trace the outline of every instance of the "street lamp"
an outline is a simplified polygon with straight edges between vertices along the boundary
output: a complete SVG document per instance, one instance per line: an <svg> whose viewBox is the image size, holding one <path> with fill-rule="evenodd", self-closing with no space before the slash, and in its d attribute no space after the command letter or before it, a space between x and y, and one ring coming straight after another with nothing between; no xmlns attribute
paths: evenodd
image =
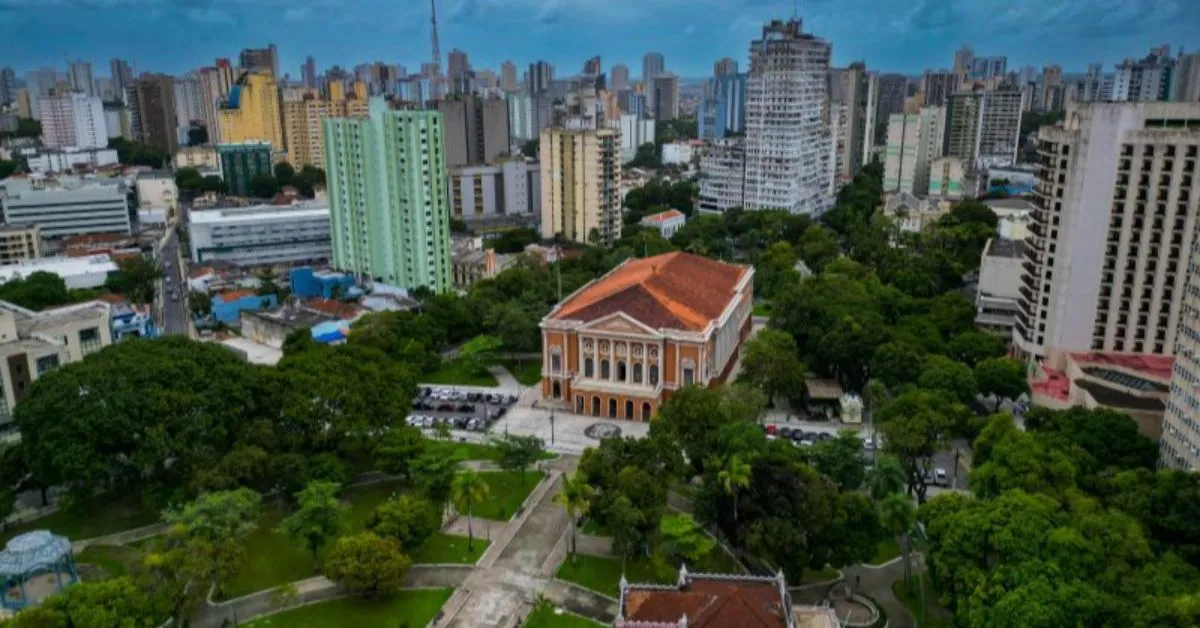
<svg viewBox="0 0 1200 628"><path fill-rule="evenodd" d="M551 438L552 446L555 442L555 413L553 407L549 418L551 430Z"/></svg>

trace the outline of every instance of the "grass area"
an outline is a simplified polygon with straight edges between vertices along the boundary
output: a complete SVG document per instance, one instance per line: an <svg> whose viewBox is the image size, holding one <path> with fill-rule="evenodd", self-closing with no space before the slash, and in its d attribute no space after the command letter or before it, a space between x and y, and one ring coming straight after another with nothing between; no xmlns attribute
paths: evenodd
<svg viewBox="0 0 1200 628"><path fill-rule="evenodd" d="M896 538L890 538L879 542L875 556L871 559L870 564L876 565L880 565L900 556L901 552L898 542Z"/></svg>
<svg viewBox="0 0 1200 628"><path fill-rule="evenodd" d="M560 609L556 609L553 605L544 602L539 604L523 625L523 628L586 628L601 627L605 625Z"/></svg>
<svg viewBox="0 0 1200 628"><path fill-rule="evenodd" d="M759 303L755 303L752 307L752 316L763 316L768 317L772 315L772 306L768 303L763 302Z"/></svg>
<svg viewBox="0 0 1200 628"><path fill-rule="evenodd" d="M45 516L9 528L0 534L0 541L6 541L22 533L34 530L46 529L75 541L107 535L156 523L160 518L160 513L146 508L136 496L115 499L111 496L98 496Z"/></svg>
<svg viewBox="0 0 1200 628"><path fill-rule="evenodd" d="M840 572L836 569L828 565L819 570L805 569L802 578L802 583L809 583L822 582L832 580L838 577Z"/></svg>
<svg viewBox="0 0 1200 628"><path fill-rule="evenodd" d="M953 617L949 610L941 607L937 601L937 595L928 572L922 572L918 578L913 578L909 588L902 577L893 583L892 588L895 595L912 615L919 628L952 628L954 624ZM921 623L921 593L920 584L924 586L925 613L926 621Z"/></svg>
<svg viewBox="0 0 1200 628"><path fill-rule="evenodd" d="M468 550L468 537L447 534L438 531L423 546L413 553L412 559L415 564L444 564L448 563L463 564L473 564L478 561L491 542L476 535L474 542L474 551Z"/></svg>
<svg viewBox="0 0 1200 628"><path fill-rule="evenodd" d="M427 439L425 451L447 457L454 457L460 460L486 460L500 462L501 453L499 449L491 445L453 441L445 441L433 439ZM543 451L539 459L545 460L555 458L555 454Z"/></svg>
<svg viewBox="0 0 1200 628"><path fill-rule="evenodd" d="M314 575L317 571L322 551L316 563L303 542L276 532L279 523L286 514L281 507L265 508L259 526L245 541L245 558L237 576L224 586L223 597L229 599ZM343 534L353 534L363 530L370 515L377 506L385 501L401 487L398 483L382 483L350 489L344 497L349 503L350 508L344 523Z"/></svg>
<svg viewBox="0 0 1200 628"><path fill-rule="evenodd" d="M572 582L612 597L619 596L619 582L622 572L622 559L615 557L598 557L579 554L574 561L568 556L560 567L556 575L560 579ZM639 557L626 561L624 569L627 580L632 583L651 583L668 584L676 582L678 575L678 567L663 557L658 560L650 557ZM725 553L715 549L705 559L688 565L689 571L712 573L741 573L742 569Z"/></svg>
<svg viewBox="0 0 1200 628"><path fill-rule="evenodd" d="M579 532L583 534L599 536L612 536L595 518L589 518Z"/></svg>
<svg viewBox="0 0 1200 628"><path fill-rule="evenodd" d="M501 471L503 472L487 472L479 474L489 485L489 496L485 501L474 506L472 513L476 516L505 522L514 515L529 494L545 474L539 471L513 472Z"/></svg>
<svg viewBox="0 0 1200 628"><path fill-rule="evenodd" d="M513 360L506 360L501 362L501 365L513 375L522 386L534 386L540 384L541 380L541 363L539 359L528 359L523 361Z"/></svg>
<svg viewBox="0 0 1200 628"><path fill-rule="evenodd" d="M269 616L243 624L249 628L285 627L290 628L324 628L330 626L352 626L356 628L391 628L406 626L415 628L425 626L434 618L451 595L453 590L448 589L407 590L389 598L370 600L357 597L351 597L305 606Z"/></svg>
<svg viewBox="0 0 1200 628"><path fill-rule="evenodd" d="M93 565L103 571L105 577L115 578L126 575L134 564L141 559L141 551L135 547L110 545L89 545L75 557L75 563Z"/></svg>
<svg viewBox="0 0 1200 628"><path fill-rule="evenodd" d="M424 374L418 378L421 384L433 384L490 387L498 387L498 381L489 373L477 373L469 369L460 360L453 360L442 363L441 367L435 371Z"/></svg>

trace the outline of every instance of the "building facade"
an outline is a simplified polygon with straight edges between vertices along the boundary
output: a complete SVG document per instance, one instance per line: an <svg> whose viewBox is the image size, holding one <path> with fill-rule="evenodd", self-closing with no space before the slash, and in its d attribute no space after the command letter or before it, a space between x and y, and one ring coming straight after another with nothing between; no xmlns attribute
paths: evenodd
<svg viewBox="0 0 1200 628"><path fill-rule="evenodd" d="M1015 164L1020 138L1020 126L1022 115L1022 102L1021 92L1017 90L977 90L956 93L951 96L951 104L947 119L946 155L959 158L972 172L980 168Z"/></svg>
<svg viewBox="0 0 1200 628"><path fill-rule="evenodd" d="M1117 65L1113 84L1112 101L1159 101L1168 100L1173 92L1171 88L1176 62L1169 54L1169 47L1164 46L1150 51L1149 55L1141 59L1127 59Z"/></svg>
<svg viewBox="0 0 1200 628"><path fill-rule="evenodd" d="M835 155L835 176L842 181L849 181L865 163L863 145L868 126L867 121L870 85L869 77L863 64L855 63L844 69L831 70L830 83L830 99L837 116L836 124L830 124L836 130L833 140Z"/></svg>
<svg viewBox="0 0 1200 628"><path fill-rule="evenodd" d="M333 239L333 267L407 289L423 286L440 293L451 289L448 186L442 115L436 112L391 110L383 98L371 98L368 119L324 119L327 181Z"/></svg>
<svg viewBox="0 0 1200 628"><path fill-rule="evenodd" d="M449 167L485 164L510 153L512 140L508 103L505 99L486 99L468 95L455 100L445 100L437 102L437 111L441 114L445 124L446 160Z"/></svg>
<svg viewBox="0 0 1200 628"><path fill-rule="evenodd" d="M746 160L744 140L736 138L715 141L701 151L700 169L701 173L698 210L705 213L722 213L733 208L744 208L746 204L745 192Z"/></svg>
<svg viewBox="0 0 1200 628"><path fill-rule="evenodd" d="M712 97L701 100L698 115L698 137L706 140L723 139L727 133L744 133L746 124L745 114L747 75L735 73L720 74L711 80Z"/></svg>
<svg viewBox="0 0 1200 628"><path fill-rule="evenodd" d="M218 144L217 151L223 180L230 195L248 197L252 195L252 180L261 175L273 175L272 146L265 142L245 142L247 143Z"/></svg>
<svg viewBox="0 0 1200 628"><path fill-rule="evenodd" d="M1160 442L1160 466L1200 472L1200 243L1194 243L1191 251L1186 285L1180 308L1177 341L1168 399L1163 417L1162 434Z"/></svg>
<svg viewBox="0 0 1200 628"><path fill-rule="evenodd" d="M297 100L285 100L282 105L283 117L283 127L289 162L298 169L306 164L325 169L324 141L322 119L326 117L365 117L368 113L368 101L355 98L345 98L338 100L325 99L310 91Z"/></svg>
<svg viewBox="0 0 1200 628"><path fill-rule="evenodd" d="M108 135L102 102L99 97L73 92L40 99L39 103L43 132L43 144L49 148L65 148L98 149L107 147Z"/></svg>
<svg viewBox="0 0 1200 628"><path fill-rule="evenodd" d="M660 74L655 76L651 88L653 95L651 109L656 120L673 120L679 117L679 77L673 74Z"/></svg>
<svg viewBox="0 0 1200 628"><path fill-rule="evenodd" d="M273 151L280 152L286 149L282 125L279 88L275 76L265 71L246 72L231 86L227 97L221 104L218 115L219 141L224 144L251 142L268 142Z"/></svg>
<svg viewBox="0 0 1200 628"><path fill-rule="evenodd" d="M958 200L964 197L966 189L965 184L965 168L961 159L954 157L942 157L931 161L928 196L946 200Z"/></svg>
<svg viewBox="0 0 1200 628"><path fill-rule="evenodd" d="M132 124L135 128L132 133L141 141L161 149L169 154L174 154L179 147L174 98L174 80L171 76L143 74L134 84L135 101L128 106L137 108L136 124Z"/></svg>
<svg viewBox="0 0 1200 628"><path fill-rule="evenodd" d="M220 261L245 266L253 266L327 262L331 257L330 211L326 203L311 201L281 206L271 205L192 211L188 214L190 255L193 263L202 264Z"/></svg>
<svg viewBox="0 0 1200 628"><path fill-rule="evenodd" d="M466 166L450 169L450 200L453 217L469 223L521 223L540 220L541 211L540 168L537 161L521 159L509 159L497 164L480 166Z"/></svg>
<svg viewBox="0 0 1200 628"><path fill-rule="evenodd" d="M762 39L753 41L750 48L750 70L747 88L745 194L745 209L785 209L794 213L819 214L832 205L830 192L834 166L830 161L831 132L823 119L831 49L828 43L802 31L800 21L793 20L788 22L774 21L764 26Z"/></svg>
<svg viewBox="0 0 1200 628"><path fill-rule="evenodd" d="M622 159L622 163L630 161L636 156L637 149L641 146L648 143L652 144L655 140L656 124L653 119L644 119L639 116L626 114L620 116L619 122Z"/></svg>
<svg viewBox="0 0 1200 628"><path fill-rule="evenodd" d="M888 125L888 141L885 149L884 176L884 191L903 191L923 196L929 192L932 162L941 157L945 124L945 110L940 107L924 107L914 113L893 114Z"/></svg>
<svg viewBox="0 0 1200 628"><path fill-rule="evenodd" d="M1039 167L1033 193L1035 207L1025 247L1025 270L1014 343L1019 355L1061 369L1064 353L1087 350L1170 355L1178 341L1188 264L1200 216L1199 176L1200 124L1191 127L1187 121L1200 120L1200 103L1090 103L1069 106L1063 124L1039 129Z"/></svg>
<svg viewBox="0 0 1200 628"><path fill-rule="evenodd" d="M10 225L27 226L39 226L43 237L48 238L95 233L133 233L129 193L123 184L111 185L89 184L73 188L9 190L6 196L1 199L6 223Z"/></svg>
<svg viewBox="0 0 1200 628"><path fill-rule="evenodd" d="M0 226L0 265L16 264L28 260L40 258L43 250L40 229L35 225L21 227L13 226Z"/></svg>
<svg viewBox="0 0 1200 628"><path fill-rule="evenodd" d="M620 238L623 219L618 183L621 175L619 132L611 129L591 130L571 130L552 128L543 130L540 141L541 233L544 238L562 237L575 242L610 246Z"/></svg>
<svg viewBox="0 0 1200 628"><path fill-rule="evenodd" d="M689 385L706 386L724 383L750 330L754 271L749 267L732 265L681 252L641 259L631 259L567 297L541 321L543 358L542 398L565 405L577 414L648 422L676 390Z"/></svg>

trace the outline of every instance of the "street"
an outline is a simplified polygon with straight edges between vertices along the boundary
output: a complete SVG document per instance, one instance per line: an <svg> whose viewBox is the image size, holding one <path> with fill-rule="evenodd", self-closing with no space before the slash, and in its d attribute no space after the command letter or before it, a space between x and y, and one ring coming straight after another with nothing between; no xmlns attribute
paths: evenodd
<svg viewBox="0 0 1200 628"><path fill-rule="evenodd" d="M178 232L172 231L164 244L160 261L163 267L165 278L160 284L159 294L162 306L162 326L163 334L189 334L191 323L186 300L187 294L187 277L184 259L181 255ZM172 292L180 297L176 300L171 298Z"/></svg>

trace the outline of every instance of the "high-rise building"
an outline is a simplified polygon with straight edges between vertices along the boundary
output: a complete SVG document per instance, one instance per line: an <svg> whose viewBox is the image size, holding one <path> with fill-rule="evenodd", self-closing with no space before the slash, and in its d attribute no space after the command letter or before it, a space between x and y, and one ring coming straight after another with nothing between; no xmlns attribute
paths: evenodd
<svg viewBox="0 0 1200 628"><path fill-rule="evenodd" d="M269 142L275 151L284 151L286 146L283 136L278 86L274 75L267 72L256 71L244 73L230 89L229 95L219 108L220 143L229 144L262 141Z"/></svg>
<svg viewBox="0 0 1200 628"><path fill-rule="evenodd" d="M610 74L610 88L615 94L631 88L629 69L625 64L617 64L612 67Z"/></svg>
<svg viewBox="0 0 1200 628"><path fill-rule="evenodd" d="M368 102L355 96L333 100L320 97L315 90L309 90L298 99L286 100L282 103L284 133L289 162L298 169L305 165L310 165L325 169L323 117L365 117L368 113Z"/></svg>
<svg viewBox="0 0 1200 628"><path fill-rule="evenodd" d="M218 144L216 148L223 178L230 195L248 197L252 195L252 183L255 178L262 175L273 175L272 146L267 142L256 141L240 143Z"/></svg>
<svg viewBox="0 0 1200 628"><path fill-rule="evenodd" d="M278 52L275 44L271 43L267 47L257 49L251 48L243 49L239 55L239 66L244 71L256 71L269 73L274 77L279 78Z"/></svg>
<svg viewBox="0 0 1200 628"><path fill-rule="evenodd" d="M312 56L308 56L302 66L301 71L304 86L314 90L318 87L316 65L314 58Z"/></svg>
<svg viewBox="0 0 1200 628"><path fill-rule="evenodd" d="M530 64L526 77L526 90L533 94L539 94L549 90L554 77L554 67L547 62L540 60Z"/></svg>
<svg viewBox="0 0 1200 628"><path fill-rule="evenodd" d="M440 293L451 289L448 187L441 114L431 111L390 110L383 98L371 98L368 118L327 118L323 121L328 169L328 188L333 236L333 267L407 289L426 287Z"/></svg>
<svg viewBox="0 0 1200 628"><path fill-rule="evenodd" d="M1112 101L1155 101L1168 100L1171 96L1172 75L1175 69L1175 59L1169 56L1169 47L1164 46L1150 51L1149 55L1141 59L1127 59L1116 66L1112 96Z"/></svg>
<svg viewBox="0 0 1200 628"><path fill-rule="evenodd" d="M1196 417L1200 415L1200 243L1194 243L1188 259L1186 286L1179 309L1177 335L1169 396L1163 417L1163 423L1160 441L1160 463L1163 467L1200 472L1200 423Z"/></svg>
<svg viewBox="0 0 1200 628"><path fill-rule="evenodd" d="M110 69L114 90L123 101L128 88L133 85L134 79L133 71L130 65L124 59L115 58L110 61Z"/></svg>
<svg viewBox="0 0 1200 628"><path fill-rule="evenodd" d="M602 73L601 57L597 55L590 58L585 61L583 66L582 73L588 75L598 75Z"/></svg>
<svg viewBox="0 0 1200 628"><path fill-rule="evenodd" d="M744 140L740 138L716 140L704 148L701 154L700 170L703 174L700 181L698 210L705 213L722 213L730 209L746 207L745 186L747 160L745 153Z"/></svg>
<svg viewBox="0 0 1200 628"><path fill-rule="evenodd" d="M448 59L448 71L447 76L450 83L450 93L459 94L463 94L470 93L470 66L467 54L459 49L454 49L449 52Z"/></svg>
<svg viewBox="0 0 1200 628"><path fill-rule="evenodd" d="M537 162L520 158L512 158L493 165L455 167L450 170L450 202L453 217L470 223L499 224L527 223L532 219L540 219L540 169Z"/></svg>
<svg viewBox="0 0 1200 628"><path fill-rule="evenodd" d="M641 80L647 100L647 105L651 112L655 112L654 91L654 82L656 77L665 71L665 62L662 53L647 53L643 58L642 74Z"/></svg>
<svg viewBox="0 0 1200 628"><path fill-rule="evenodd" d="M721 75L712 79L711 97L701 100L698 112L698 136L702 139L710 140L724 138L727 133L744 133L746 122L745 112L747 75L734 73Z"/></svg>
<svg viewBox="0 0 1200 628"><path fill-rule="evenodd" d="M842 181L849 181L864 164L863 144L868 125L867 121L870 90L870 78L863 63L852 63L848 68L831 70L830 93L831 102L844 106L845 110L839 119L840 126L844 127L845 131L841 138L834 138L836 163L835 176Z"/></svg>
<svg viewBox="0 0 1200 628"><path fill-rule="evenodd" d="M679 78L673 74L660 74L655 76L652 89L653 97L649 99L654 103L653 107L654 119L659 120L675 120L679 114Z"/></svg>
<svg viewBox="0 0 1200 628"><path fill-rule="evenodd" d="M945 107L948 103L949 97L955 90L955 73L942 70L927 71L923 74L920 87L926 105Z"/></svg>
<svg viewBox="0 0 1200 628"><path fill-rule="evenodd" d="M10 67L0 68L0 104L6 104L16 101L17 91L15 75L14 70Z"/></svg>
<svg viewBox="0 0 1200 628"><path fill-rule="evenodd" d="M174 101L174 79L170 76L158 74L144 74L137 79L134 85L138 113L136 117L137 127L136 133L142 142L158 147L170 155L174 155L178 148L176 109Z"/></svg>
<svg viewBox="0 0 1200 628"><path fill-rule="evenodd" d="M952 71L955 76L955 88L952 92L966 86L972 78L970 76L974 54L973 49L968 46L964 45L955 52Z"/></svg>
<svg viewBox="0 0 1200 628"><path fill-rule="evenodd" d="M800 20L774 21L764 25L762 38L752 42L750 48L750 71L747 85L745 209L785 209L794 213L819 214L831 205L830 191L834 165L829 161L831 133L823 118L826 102L831 47L827 42L803 31Z"/></svg>
<svg viewBox="0 0 1200 628"><path fill-rule="evenodd" d="M930 170L929 194L930 199L938 199L954 201L964 198L964 191L965 171L962 160L955 157L943 157L932 160Z"/></svg>
<svg viewBox="0 0 1200 628"><path fill-rule="evenodd" d="M719 77L738 73L738 64L733 58L725 57L714 63L714 76Z"/></svg>
<svg viewBox="0 0 1200 628"><path fill-rule="evenodd" d="M1019 144L1020 124L1022 115L1021 92L1013 89L1003 90L979 90L958 92L952 95L947 120L946 147L945 154L962 160L971 172L982 167L1015 164Z"/></svg>
<svg viewBox="0 0 1200 628"><path fill-rule="evenodd" d="M176 79L174 83L174 100L176 116L176 125L180 132L179 139L180 143L187 143L187 131L193 124L206 125L206 114L204 106L204 95L201 81L198 73L192 72L181 78Z"/></svg>
<svg viewBox="0 0 1200 628"><path fill-rule="evenodd" d="M514 92L518 90L517 66L512 61L505 61L501 64L500 81L500 88L506 93Z"/></svg>
<svg viewBox="0 0 1200 628"><path fill-rule="evenodd" d="M640 116L626 114L620 116L616 123L609 125L615 128L620 128L621 156L622 163L630 161L636 156L637 149L646 144L653 144L655 140L656 124L654 120L641 118Z"/></svg>
<svg viewBox="0 0 1200 628"><path fill-rule="evenodd" d="M68 69L68 78L72 91L84 94L88 96L97 96L90 62L81 60L69 62Z"/></svg>
<svg viewBox="0 0 1200 628"><path fill-rule="evenodd" d="M468 95L455 100L445 100L437 102L437 111L442 114L445 158L448 167L486 164L501 156L509 154L511 150L511 139L508 103L503 99L486 99Z"/></svg>
<svg viewBox="0 0 1200 628"><path fill-rule="evenodd" d="M992 79L1003 77L1007 72L1007 58L1003 56L992 56L990 57L973 57L971 61L970 78L975 81L986 81Z"/></svg>
<svg viewBox="0 0 1200 628"><path fill-rule="evenodd" d="M1200 102L1200 53L1193 53L1179 56L1174 72L1172 100L1188 102Z"/></svg>
<svg viewBox="0 0 1200 628"><path fill-rule="evenodd" d="M549 127L541 132L539 152L541 189L541 233L544 238L562 237L573 242L610 246L620 238L623 219L621 198L618 185L621 172L619 131L612 129L588 130L571 130Z"/></svg>
<svg viewBox="0 0 1200 628"><path fill-rule="evenodd" d="M107 147L108 137L102 102L98 97L89 96L80 92L69 92L64 94L45 97L39 101L43 135L43 142L46 147L59 149L73 147L84 149L94 149Z"/></svg>
<svg viewBox="0 0 1200 628"><path fill-rule="evenodd" d="M1200 204L1196 163L1200 156L1200 133L1169 121L1200 119L1200 103L1143 102L1071 104L1061 125L1041 128L1038 134L1038 168L1032 197L1036 208L1031 214L1014 343L1019 357L1042 360L1051 368L1063 368L1066 354L1085 350L1171 355L1181 337L1181 310L1191 269L1188 256L1196 244Z"/></svg>
<svg viewBox="0 0 1200 628"><path fill-rule="evenodd" d="M928 194L930 184L930 171L933 160L941 157L945 120L945 110L940 107L925 107L890 116L888 128L888 140L885 151L883 190L889 192L901 191L921 196Z"/></svg>
<svg viewBox="0 0 1200 628"><path fill-rule="evenodd" d="M871 142L871 147L881 147L887 144L887 124L892 114L903 112L907 89L908 78L899 74L879 74L871 71L868 75L868 93L867 101L871 118L868 130L872 132L865 140Z"/></svg>
<svg viewBox="0 0 1200 628"><path fill-rule="evenodd" d="M198 72L201 89L205 125L211 142L219 142L220 135L219 120L220 104L226 100L234 82L234 75L232 66L227 59L218 59L215 66L201 68Z"/></svg>

